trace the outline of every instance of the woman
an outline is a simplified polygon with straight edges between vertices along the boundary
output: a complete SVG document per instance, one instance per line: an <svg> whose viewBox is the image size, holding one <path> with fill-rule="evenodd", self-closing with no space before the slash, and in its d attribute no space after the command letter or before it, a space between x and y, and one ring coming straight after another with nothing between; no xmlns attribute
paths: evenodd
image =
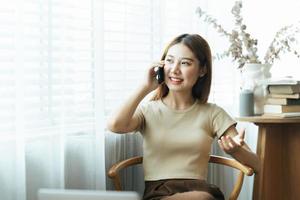
<svg viewBox="0 0 300 200"><path fill-rule="evenodd" d="M259 171L259 159L244 142L244 132L238 133L235 127L236 123L226 112L215 104L207 103L211 85L212 69L211 53L209 45L201 36L194 34L184 34L175 38L167 47L159 63L154 63L149 69L145 81L108 122L108 127L112 132L123 133L135 131L140 131L144 140L143 146L144 152L143 164L145 177L145 185L144 200L206 199L225 199L222 193L216 186L206 183L208 161L212 142L214 137L218 137L218 143L223 150L242 163L252 167L255 171ZM154 99L142 105L138 105L145 96L157 88ZM158 67L163 67L164 75L164 82L159 84L155 78Z"/></svg>

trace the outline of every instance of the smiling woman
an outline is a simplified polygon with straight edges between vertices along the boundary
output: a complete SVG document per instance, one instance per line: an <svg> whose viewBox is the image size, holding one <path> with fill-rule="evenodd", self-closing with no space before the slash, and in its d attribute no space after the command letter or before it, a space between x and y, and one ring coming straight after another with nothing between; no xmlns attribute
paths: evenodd
<svg viewBox="0 0 300 200"><path fill-rule="evenodd" d="M164 69L166 78L165 83L160 86L156 94L153 99L159 99L166 96L168 93L169 89L173 89L178 90L187 94L187 96L191 95L195 97L200 99L200 102L206 102L210 91L211 77L211 56L210 49L206 41L196 35L193 37L192 35L184 34L172 41L166 48L160 60L164 60Z"/></svg>
<svg viewBox="0 0 300 200"><path fill-rule="evenodd" d="M245 165L253 167L255 171L259 171L259 161L256 155L249 149L244 140L244 132L238 134L235 128L236 122L221 108L214 104L207 102L211 84L211 56L209 44L199 35L195 34L182 34L173 39L167 47L162 57L166 61L161 64L164 69L165 81L159 84L155 78L154 70L157 64L152 64L146 71L146 77L135 91L120 107L108 122L108 130L117 133L140 132L143 137L143 162L145 185L143 200L176 199L224 199L222 192L215 186L207 183L207 168L212 141L216 137L222 150L232 156ZM159 89L152 100L141 104L142 99L155 89ZM168 184L168 191L162 186ZM195 187L186 186L191 182Z"/></svg>
<svg viewBox="0 0 300 200"><path fill-rule="evenodd" d="M115 108L124 101L139 82L144 80L143 71L154 60L160 60L162 46L175 36L185 32L199 33L205 37L211 45L213 53L223 49L227 45L217 34L210 32L197 16L195 10L199 5L222 21L225 27L232 25L227 17L233 2L214 0L188 0L184 2L180 0L165 1L157 0L91 0L87 1L75 0L27 0L21 1L11 0L1 4L0 11L0 121L0 171L1 183L0 190L1 198L8 200L36 200L36 191L40 186L91 189L104 189L106 183L107 189L112 189L112 184L104 178L104 162L107 167L121 159L142 154L141 138L135 135L113 135L102 126ZM268 44L278 26L289 23L293 19L299 19L299 1L279 1L253 0L244 3L244 19L249 24L248 28L256 35L259 40ZM212 91L208 101L216 102L228 112L234 114L236 99L234 68L229 59L222 62L214 61L214 70L212 80ZM170 87L185 85L186 78L179 74L178 69L194 65L189 56L178 56L175 50L168 58L173 59L168 69L168 83ZM213 167L208 174L213 183L220 185L226 196L233 183L229 181L235 177L232 171ZM126 190L143 191L142 174L140 167L127 170L123 180ZM290 58L283 58L280 66L273 66L273 70L282 73L298 74L294 70L297 62L285 62ZM246 179L244 189L241 193L241 199L251 199L252 179ZM214 146L213 153L220 154L219 149ZM254 145L257 140L246 135L251 140ZM105 139L105 163L104 160L104 135ZM226 175L226 182L222 179ZM285 67L283 72L281 66Z"/></svg>
<svg viewBox="0 0 300 200"><path fill-rule="evenodd" d="M190 88L191 89L198 79L199 76L204 76L205 74L199 72L203 71L204 65L200 70L199 66L198 59L196 59L193 53L189 50L187 46L180 43L171 47L166 55L164 69L167 77L165 83L169 89L178 91L183 92L191 92Z"/></svg>

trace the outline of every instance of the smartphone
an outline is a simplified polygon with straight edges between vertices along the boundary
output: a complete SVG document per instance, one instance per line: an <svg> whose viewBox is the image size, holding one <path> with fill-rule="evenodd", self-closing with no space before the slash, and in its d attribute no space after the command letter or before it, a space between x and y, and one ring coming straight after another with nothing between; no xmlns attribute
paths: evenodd
<svg viewBox="0 0 300 200"><path fill-rule="evenodd" d="M159 84L162 84L160 83L164 82L164 68L162 67L158 67L157 71L156 72L155 71L156 75L155 77Z"/></svg>

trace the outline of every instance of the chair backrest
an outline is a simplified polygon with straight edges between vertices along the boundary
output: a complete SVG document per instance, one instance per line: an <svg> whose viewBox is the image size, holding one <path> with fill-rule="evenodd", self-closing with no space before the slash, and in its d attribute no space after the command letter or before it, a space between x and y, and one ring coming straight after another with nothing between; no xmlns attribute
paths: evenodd
<svg viewBox="0 0 300 200"><path fill-rule="evenodd" d="M248 167L233 159L219 156L211 155L209 161L210 163L214 163L223 165L231 167L236 169L239 170L239 173L236 181L229 197L229 200L236 200L238 197L242 187L244 176L245 173L247 176L251 176L254 172L252 168ZM119 172L123 169L127 167L142 163L143 161L143 157L134 157L119 162L113 165L110 169L108 173L108 175L113 181L116 190L121 191L122 189Z"/></svg>

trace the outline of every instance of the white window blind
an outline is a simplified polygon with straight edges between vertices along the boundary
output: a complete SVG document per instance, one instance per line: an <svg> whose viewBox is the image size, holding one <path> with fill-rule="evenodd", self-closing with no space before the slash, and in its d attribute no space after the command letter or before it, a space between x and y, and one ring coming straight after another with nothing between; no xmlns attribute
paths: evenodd
<svg viewBox="0 0 300 200"><path fill-rule="evenodd" d="M105 102L105 112L107 117L112 110L113 110L134 90L141 79L144 78L145 70L153 60L153 45L154 31L158 29L153 26L155 22L153 13L155 8L157 10L157 1L146 0L142 1L134 0L104 0L104 56Z"/></svg>
<svg viewBox="0 0 300 200"><path fill-rule="evenodd" d="M6 3L0 7L0 30L1 28L0 37L0 97L0 121L1 121L0 125L1 135L5 134L3 133L13 132L14 128L15 116L15 111L14 113L15 107L14 101L15 95L15 78L14 80L15 73L13 60L14 56L15 49L14 40L14 35L12 31L15 28L11 25L16 23L16 18L14 12L14 5L10 3Z"/></svg>
<svg viewBox="0 0 300 200"><path fill-rule="evenodd" d="M178 0L170 1L160 0L162 1L140 1L118 0L104 0L104 43L105 99L105 115L108 116L112 110L116 109L121 103L136 87L145 74L145 69L154 61L160 59L163 49L168 42L176 36L183 33L197 33L207 39L212 48L213 53L218 52L217 47L214 43L215 39L215 34L212 38L208 29L208 25L198 18L196 11L197 6L207 6L204 1L188 0L188 4ZM232 85L234 81L234 74L227 73L232 64L228 63L228 68L214 65L214 80L212 86L211 101L224 104L229 102L228 107L232 106L232 100L224 101L228 97L228 93L234 92ZM226 73L226 77L222 76ZM235 96L231 95L232 99Z"/></svg>
<svg viewBox="0 0 300 200"><path fill-rule="evenodd" d="M51 0L47 1L37 0L16 1L12 0L3 4L0 9L0 96L0 121L1 119L0 130L1 135L26 134L50 133L54 132L73 133L83 132L90 133L94 131L94 50L93 43L94 39L92 21L92 1L71 0L67 1Z"/></svg>

